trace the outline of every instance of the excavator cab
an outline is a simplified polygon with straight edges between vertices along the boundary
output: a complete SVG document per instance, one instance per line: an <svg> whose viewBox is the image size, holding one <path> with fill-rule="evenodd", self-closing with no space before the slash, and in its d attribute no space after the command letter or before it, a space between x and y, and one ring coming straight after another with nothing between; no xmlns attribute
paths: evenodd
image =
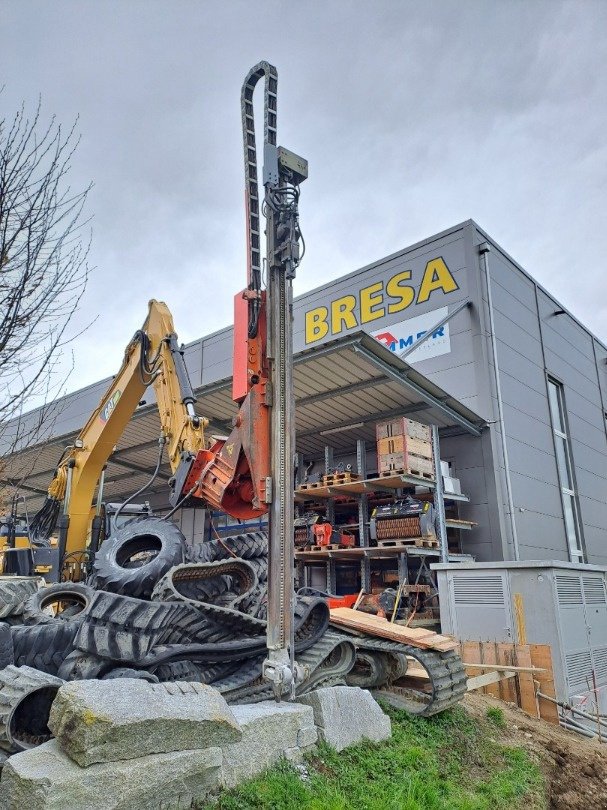
<svg viewBox="0 0 607 810"><path fill-rule="evenodd" d="M142 503L131 503L124 505L121 503L106 503L104 506L104 537L105 539L128 523L153 516L153 512L148 502Z"/></svg>

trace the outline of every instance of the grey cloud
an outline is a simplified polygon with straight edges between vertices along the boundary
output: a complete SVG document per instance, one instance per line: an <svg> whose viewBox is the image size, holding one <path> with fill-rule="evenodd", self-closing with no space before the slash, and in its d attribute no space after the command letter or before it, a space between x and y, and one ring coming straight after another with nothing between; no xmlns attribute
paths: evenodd
<svg viewBox="0 0 607 810"><path fill-rule="evenodd" d="M0 2L2 104L9 113L24 99L31 107L41 92L45 111L68 123L79 113L83 143L74 161L73 185L96 182L89 204L94 217L94 274L79 321L83 324L98 312L98 323L75 344L76 370L69 384L73 389L112 373L120 361L123 346L143 318L148 297L165 298L173 310L181 338L190 340L230 323L233 293L244 283L245 266L239 92L247 68L263 57L275 63L279 71L279 140L310 159L310 178L302 189L302 222L308 250L295 290L304 291L472 216L575 314L606 340L604 282L606 169L604 138L607 121L607 4L600 2L302 2L102 2Z"/></svg>

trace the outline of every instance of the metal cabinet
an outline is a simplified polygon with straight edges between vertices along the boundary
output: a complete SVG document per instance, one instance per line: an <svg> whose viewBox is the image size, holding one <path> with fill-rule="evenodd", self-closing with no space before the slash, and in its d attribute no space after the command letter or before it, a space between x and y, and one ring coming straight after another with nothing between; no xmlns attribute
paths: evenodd
<svg viewBox="0 0 607 810"><path fill-rule="evenodd" d="M557 697L581 705L591 696L596 685L602 709L607 701L607 569L596 566L550 561L480 563L434 564L439 586L442 630L464 640L521 642L520 631L522 621L526 643L547 644L551 645ZM519 620L515 609L515 599L519 607Z"/></svg>

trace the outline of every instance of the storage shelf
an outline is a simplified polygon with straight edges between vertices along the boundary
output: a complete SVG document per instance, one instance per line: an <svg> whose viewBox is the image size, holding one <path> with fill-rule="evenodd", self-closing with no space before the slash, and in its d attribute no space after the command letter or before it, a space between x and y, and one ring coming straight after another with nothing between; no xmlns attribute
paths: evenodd
<svg viewBox="0 0 607 810"><path fill-rule="evenodd" d="M370 547L364 548L360 547L318 551L295 551L295 561L325 563L330 560L357 562L362 558L392 558L404 553L408 556L429 557L440 557L440 549L418 547L414 545L405 545L397 547ZM466 561L471 561L475 558L470 555L449 553L449 562Z"/></svg>
<svg viewBox="0 0 607 810"><path fill-rule="evenodd" d="M447 518L445 522L446 527L449 528L464 530L471 530L477 526L478 524L472 521L461 520L457 519L451 519Z"/></svg>
<svg viewBox="0 0 607 810"><path fill-rule="evenodd" d="M408 485L423 486L431 489L435 487L435 481L421 477L405 474L397 474L397 475L366 479L328 486L307 486L295 490L295 497L297 501L308 500L322 500L347 495L357 495L369 493L386 491L390 492Z"/></svg>

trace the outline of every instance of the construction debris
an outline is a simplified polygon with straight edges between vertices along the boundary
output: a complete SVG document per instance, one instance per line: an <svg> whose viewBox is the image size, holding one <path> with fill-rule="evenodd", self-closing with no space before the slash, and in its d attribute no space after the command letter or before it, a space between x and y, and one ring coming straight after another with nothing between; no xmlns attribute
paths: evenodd
<svg viewBox="0 0 607 810"><path fill-rule="evenodd" d="M419 628L412 628L392 623L381 617L359 612L349 608L335 608L330 611L330 618L331 624L351 630L360 632L373 636L387 639L419 647L425 649L431 649L443 652L454 650L458 647L458 643L449 637L438 634L430 630Z"/></svg>

